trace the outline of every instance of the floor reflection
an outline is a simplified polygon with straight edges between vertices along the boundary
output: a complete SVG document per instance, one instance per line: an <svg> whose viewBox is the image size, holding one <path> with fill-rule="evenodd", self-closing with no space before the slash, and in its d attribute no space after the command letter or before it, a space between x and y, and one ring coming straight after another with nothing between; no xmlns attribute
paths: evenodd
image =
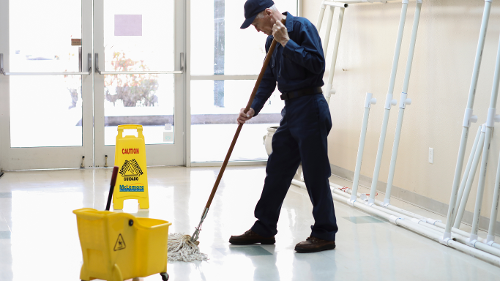
<svg viewBox="0 0 500 281"><path fill-rule="evenodd" d="M310 226L313 222L311 204L305 190L295 187L290 188L282 208L275 245L233 246L228 243L230 235L238 235L249 229L254 222L253 210L260 196L265 175L265 166L237 167L227 168L200 233L200 250L208 255L209 261L188 263L180 262L168 263L167 268L171 281L182 280L260 280L264 281L317 280L498 280L500 268L494 266L373 217L340 202L334 202L340 230L336 239L337 246L335 250L309 254L298 254L293 250L295 245L309 236ZM0 281L39 279L44 280L78 280L83 259L73 210L83 208L105 209L112 169L86 169L79 170L7 172L0 179ZM126 200L122 211L138 217L150 217L172 222L170 233L182 233L191 235L198 224L220 168L148 167L150 210L139 209L137 200ZM138 278L138 280L161 280L159 275ZM331 181L340 180L332 176Z"/></svg>

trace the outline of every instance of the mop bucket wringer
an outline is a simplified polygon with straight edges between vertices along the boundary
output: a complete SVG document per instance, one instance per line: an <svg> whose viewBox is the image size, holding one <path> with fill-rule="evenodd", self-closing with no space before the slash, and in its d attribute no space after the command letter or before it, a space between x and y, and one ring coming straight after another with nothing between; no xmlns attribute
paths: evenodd
<svg viewBox="0 0 500 281"><path fill-rule="evenodd" d="M83 263L80 275L81 280L103 279L110 281L118 281L138 277L145 277L160 272L164 281L168 279L167 269L168 237L168 227L172 224L167 221L147 218L139 218L127 213L117 213L106 211L100 211L89 208L85 208L72 211L77 217L78 230L83 257Z"/></svg>

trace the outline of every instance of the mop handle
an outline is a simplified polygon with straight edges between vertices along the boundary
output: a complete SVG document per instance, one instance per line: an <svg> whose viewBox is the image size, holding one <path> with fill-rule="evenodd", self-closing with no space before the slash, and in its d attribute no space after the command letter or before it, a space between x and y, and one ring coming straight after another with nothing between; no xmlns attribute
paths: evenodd
<svg viewBox="0 0 500 281"><path fill-rule="evenodd" d="M118 166L114 166L111 179L110 188L108 196L106 208L106 209L104 210L109 211L111 203L112 196L114 191L114 187L116 183L117 176L118 170Z"/></svg>
<svg viewBox="0 0 500 281"><path fill-rule="evenodd" d="M234 136L218 176L206 205L205 209L209 209L210 206L215 195L215 193L221 180L223 174L228 163L230 157L242 128L243 124L240 123ZM244 112L246 113L250 108L252 104L265 72L273 53L277 42L274 38L267 54L263 65L251 95ZM286 20L284 19L281 23L285 24Z"/></svg>

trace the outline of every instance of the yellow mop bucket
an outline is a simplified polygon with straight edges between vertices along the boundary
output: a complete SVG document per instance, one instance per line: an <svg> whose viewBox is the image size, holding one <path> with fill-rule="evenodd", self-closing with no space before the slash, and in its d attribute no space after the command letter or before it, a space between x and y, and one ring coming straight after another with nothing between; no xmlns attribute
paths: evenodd
<svg viewBox="0 0 500 281"><path fill-rule="evenodd" d="M146 151L142 125L119 125L116 139L115 158L115 166L119 167L119 173L116 184L117 188L114 189L113 200L113 209L123 209L123 201L129 199L137 199L141 209L149 209L149 204L148 185L146 163ZM137 130L138 136L129 135L123 136L123 129L130 129Z"/></svg>
<svg viewBox="0 0 500 281"><path fill-rule="evenodd" d="M172 224L167 221L147 218L139 218L127 213L117 213L106 211L100 211L89 208L85 208L72 211L76 214L79 234L83 257L83 263L80 275L81 280L103 279L110 281L118 281L138 277L145 277L160 272L164 281L168 280L167 268L168 236L168 227Z"/></svg>

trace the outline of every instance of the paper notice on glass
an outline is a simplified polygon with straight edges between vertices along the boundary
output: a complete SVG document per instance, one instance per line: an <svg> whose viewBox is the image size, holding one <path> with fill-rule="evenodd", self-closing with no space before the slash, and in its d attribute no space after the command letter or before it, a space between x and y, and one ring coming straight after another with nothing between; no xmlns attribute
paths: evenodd
<svg viewBox="0 0 500 281"><path fill-rule="evenodd" d="M142 15L114 15L114 36L142 36Z"/></svg>

